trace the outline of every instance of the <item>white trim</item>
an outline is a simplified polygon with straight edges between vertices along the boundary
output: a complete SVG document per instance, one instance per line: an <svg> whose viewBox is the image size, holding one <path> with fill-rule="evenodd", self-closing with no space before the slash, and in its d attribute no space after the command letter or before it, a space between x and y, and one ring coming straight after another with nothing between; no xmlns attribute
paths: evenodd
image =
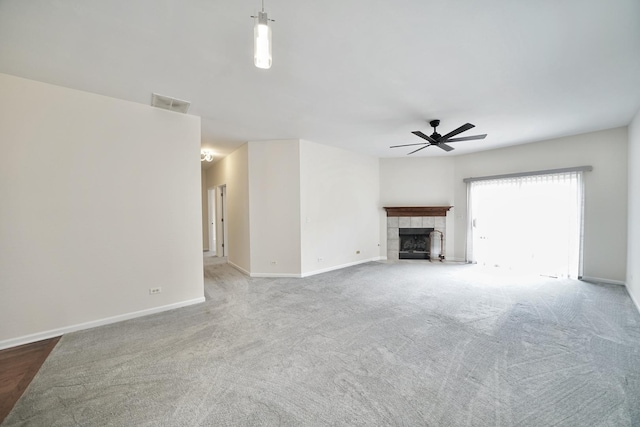
<svg viewBox="0 0 640 427"><path fill-rule="evenodd" d="M244 274L251 277L251 276L250 272L237 265L232 262L228 260L227 263L234 268Z"/></svg>
<svg viewBox="0 0 640 427"><path fill-rule="evenodd" d="M323 273L340 269L365 263L386 259L386 257L378 256L369 259L357 261L330 267L318 270L302 273L301 278L308 277L314 275Z"/></svg>
<svg viewBox="0 0 640 427"><path fill-rule="evenodd" d="M369 262L378 261L387 259L387 257L379 256L368 259L344 264L343 264L300 274L294 273L251 273L229 261L228 264L247 276L254 278L302 278L344 268Z"/></svg>
<svg viewBox="0 0 640 427"><path fill-rule="evenodd" d="M635 298L633 294L629 289L628 284L625 284L625 289L626 287L627 292L636 308L640 314L640 302L637 300Z"/></svg>
<svg viewBox="0 0 640 427"><path fill-rule="evenodd" d="M601 284L620 285L625 286L625 282L616 280L607 279L594 277L586 276L580 276L579 279L580 280L585 282Z"/></svg>
<svg viewBox="0 0 640 427"><path fill-rule="evenodd" d="M251 273L249 276L253 278L299 278L303 277L299 274L293 273Z"/></svg>
<svg viewBox="0 0 640 427"><path fill-rule="evenodd" d="M205 302L205 297L202 297L171 304L119 315L64 327L10 339L6 340L0 341L0 350L55 337L73 332L111 324L162 312Z"/></svg>

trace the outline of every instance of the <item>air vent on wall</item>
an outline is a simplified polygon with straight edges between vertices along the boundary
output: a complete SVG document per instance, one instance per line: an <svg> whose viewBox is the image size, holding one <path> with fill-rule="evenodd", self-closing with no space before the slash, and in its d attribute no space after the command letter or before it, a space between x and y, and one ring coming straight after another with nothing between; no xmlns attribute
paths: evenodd
<svg viewBox="0 0 640 427"><path fill-rule="evenodd" d="M174 98L153 93L152 98L151 105L155 107L177 112L183 113L187 113L190 106L190 102Z"/></svg>

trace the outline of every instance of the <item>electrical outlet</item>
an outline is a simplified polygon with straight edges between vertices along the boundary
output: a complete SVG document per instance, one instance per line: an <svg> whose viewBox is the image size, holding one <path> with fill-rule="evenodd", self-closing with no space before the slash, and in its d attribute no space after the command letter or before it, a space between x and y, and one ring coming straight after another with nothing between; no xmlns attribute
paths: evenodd
<svg viewBox="0 0 640 427"><path fill-rule="evenodd" d="M317 261L320 262L324 261L324 258L322 257L318 257Z"/></svg>
<svg viewBox="0 0 640 427"><path fill-rule="evenodd" d="M158 288L149 288L149 293L150 295L157 294L161 293L161 289L162 290L159 286Z"/></svg>
<svg viewBox="0 0 640 427"><path fill-rule="evenodd" d="M271 265L277 265L277 261L273 261L272 260Z"/></svg>

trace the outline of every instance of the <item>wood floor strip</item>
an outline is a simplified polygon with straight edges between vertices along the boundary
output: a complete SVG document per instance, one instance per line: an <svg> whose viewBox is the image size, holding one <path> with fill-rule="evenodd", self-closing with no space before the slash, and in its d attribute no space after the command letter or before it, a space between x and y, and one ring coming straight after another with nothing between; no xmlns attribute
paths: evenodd
<svg viewBox="0 0 640 427"><path fill-rule="evenodd" d="M57 337L24 345L0 351L0 425L13 407L22 395L39 370L42 365L61 337Z"/></svg>

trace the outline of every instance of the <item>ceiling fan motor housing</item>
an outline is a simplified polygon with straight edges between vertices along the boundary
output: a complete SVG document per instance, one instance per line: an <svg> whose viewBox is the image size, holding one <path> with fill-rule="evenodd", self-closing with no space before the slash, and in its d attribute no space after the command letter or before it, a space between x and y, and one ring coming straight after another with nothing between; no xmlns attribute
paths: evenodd
<svg viewBox="0 0 640 427"><path fill-rule="evenodd" d="M440 122L440 120L432 120L428 123L430 123L431 127L435 128L439 126Z"/></svg>

